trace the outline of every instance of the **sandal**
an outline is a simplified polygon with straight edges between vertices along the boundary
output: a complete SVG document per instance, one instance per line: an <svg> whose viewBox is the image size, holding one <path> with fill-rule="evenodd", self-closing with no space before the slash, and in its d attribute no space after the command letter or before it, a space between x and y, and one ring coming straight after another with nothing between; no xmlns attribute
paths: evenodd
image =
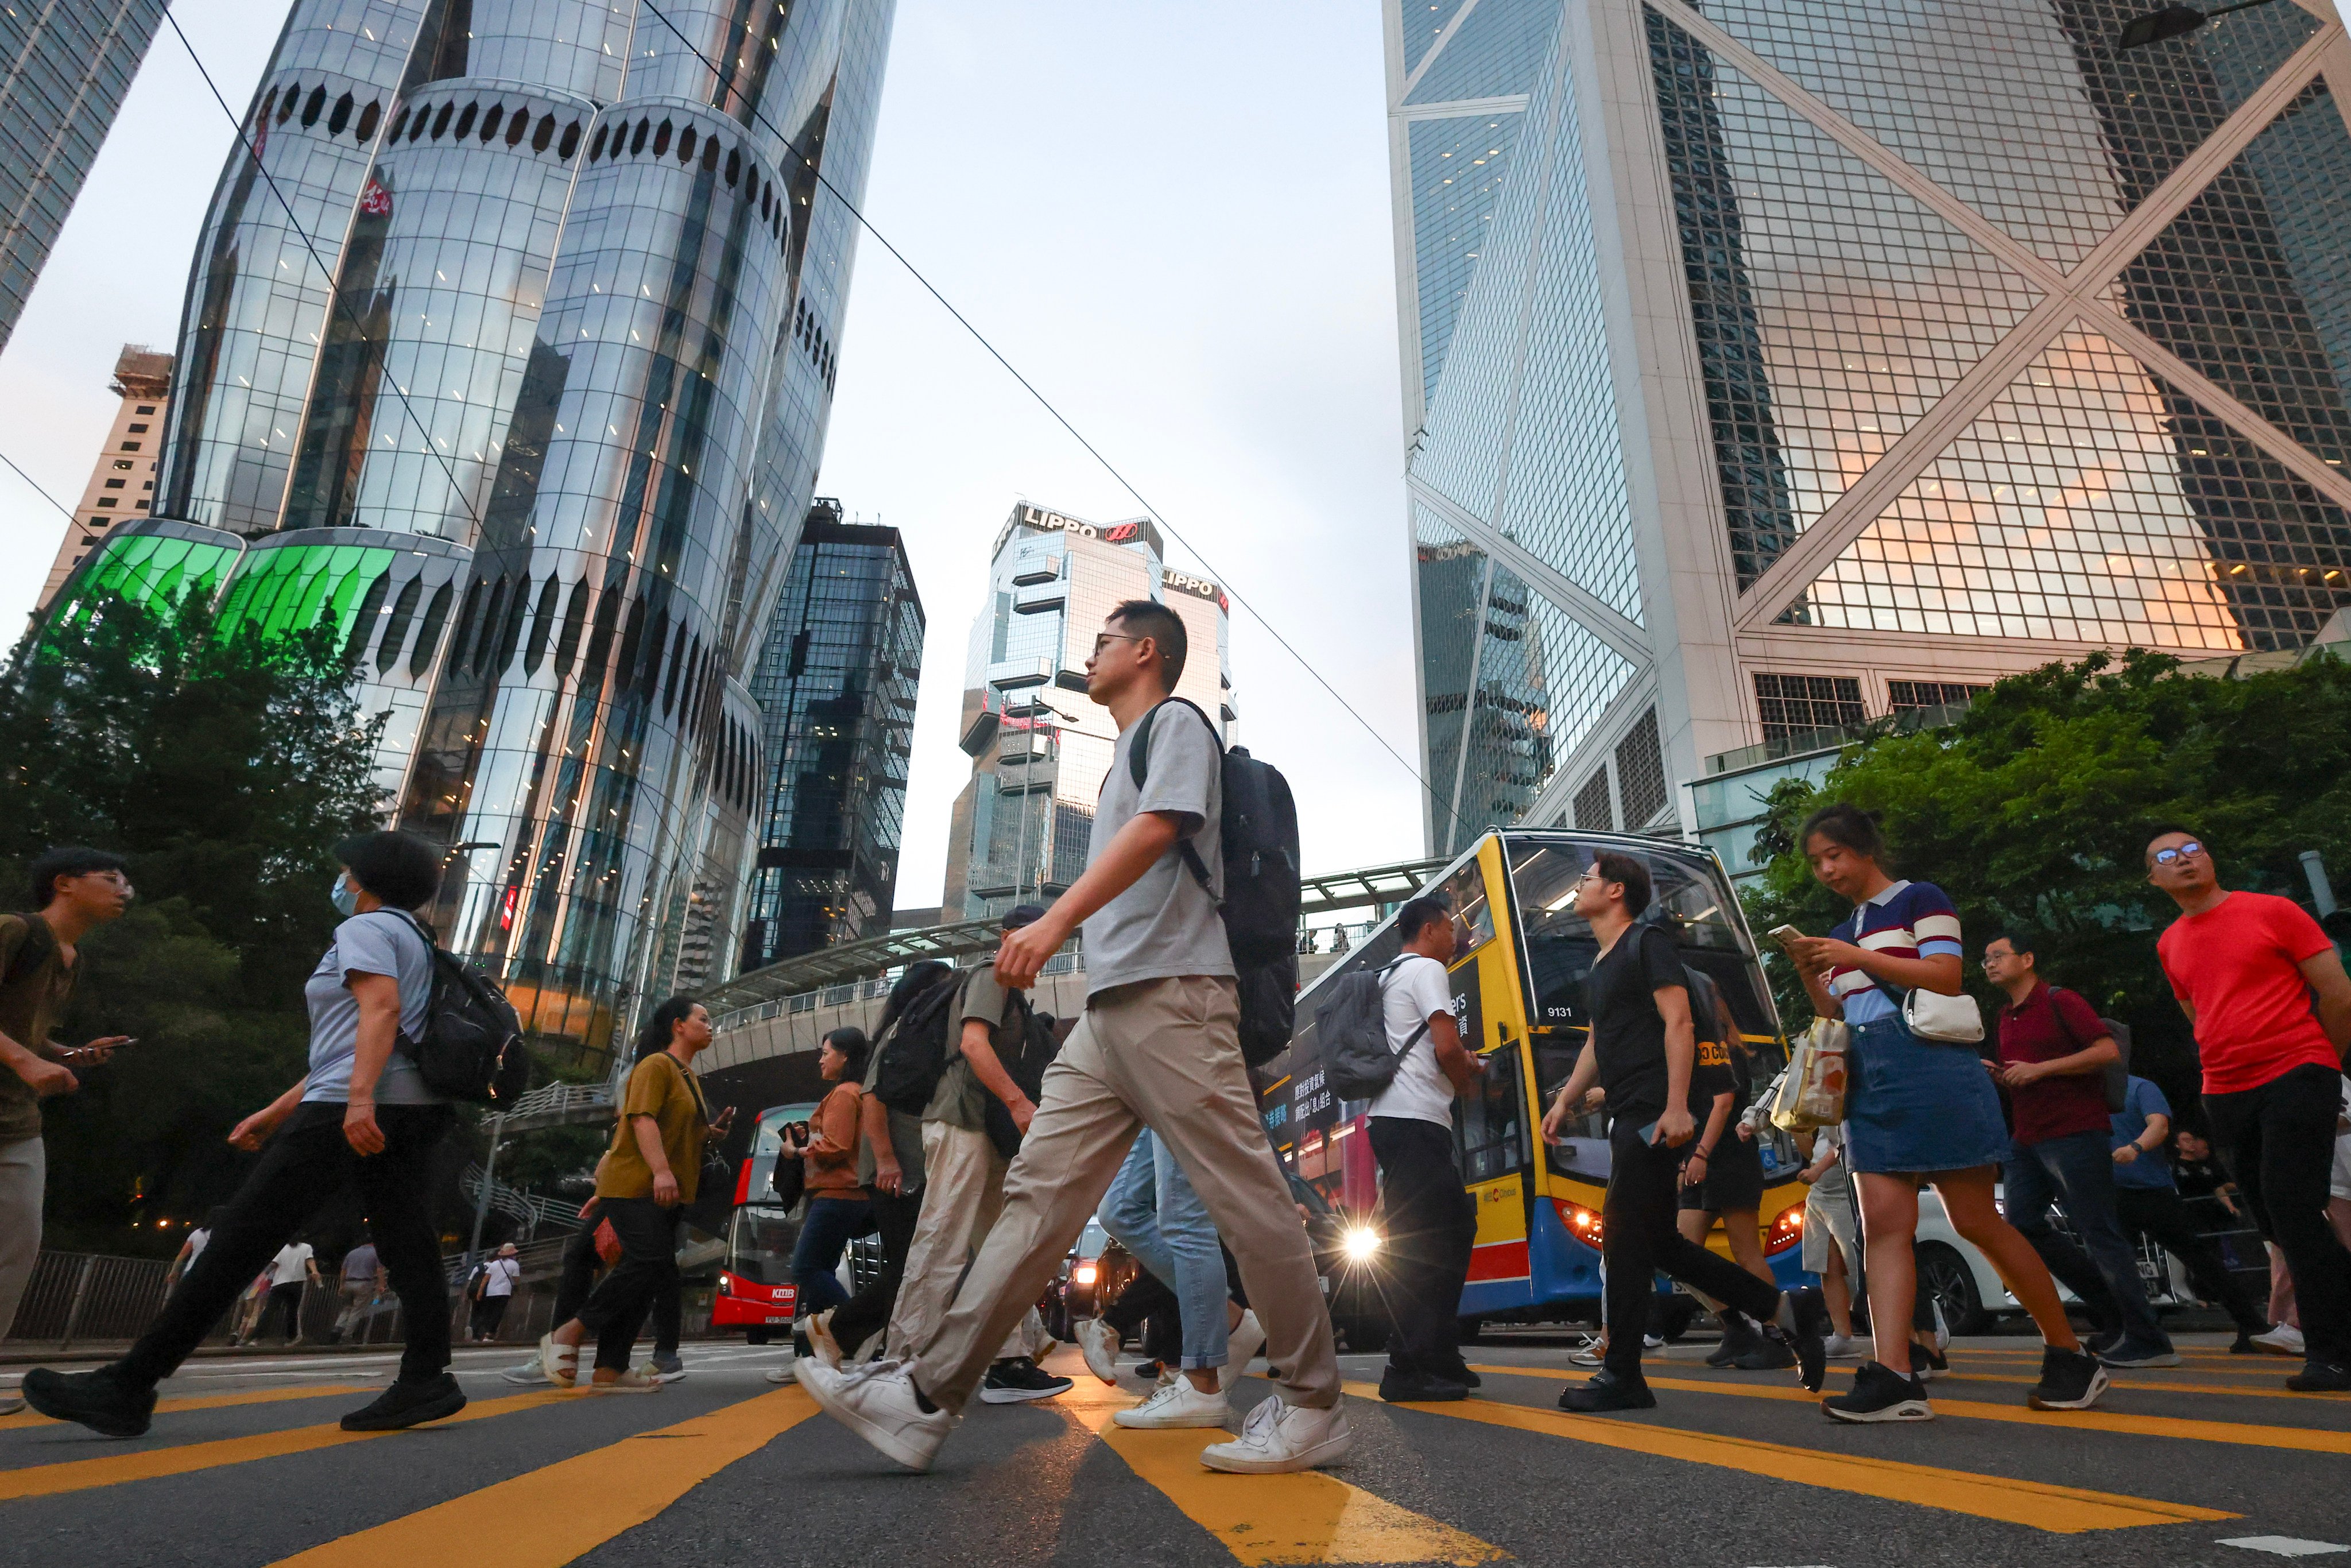
<svg viewBox="0 0 2351 1568"><path fill-rule="evenodd" d="M538 1358L540 1369L553 1384L569 1389L576 1384L580 1347L555 1343L551 1332L538 1341Z"/></svg>

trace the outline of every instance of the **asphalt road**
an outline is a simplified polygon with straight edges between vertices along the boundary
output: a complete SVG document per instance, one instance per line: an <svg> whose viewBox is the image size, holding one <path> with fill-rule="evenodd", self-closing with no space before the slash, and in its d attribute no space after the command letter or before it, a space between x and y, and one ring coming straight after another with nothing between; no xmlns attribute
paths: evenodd
<svg viewBox="0 0 2351 1568"><path fill-rule="evenodd" d="M1556 1410L1569 1344L1556 1336L1499 1336L1471 1350L1487 1380L1483 1396L1447 1406L1385 1407L1372 1395L1376 1359L1347 1357L1356 1453L1329 1475L1248 1479L1207 1473L1195 1458L1212 1433L1122 1434L1109 1416L1140 1389L1103 1387L1065 1350L1053 1360L1080 1385L1059 1401L973 1410L929 1477L902 1474L814 1411L805 1394L762 1381L781 1353L726 1344L686 1347L690 1377L653 1396L605 1396L516 1390L494 1375L515 1353L465 1351L457 1367L473 1402L458 1419L402 1434L352 1438L334 1424L390 1375L388 1356L195 1364L171 1384L149 1436L121 1443L25 1415L0 1420L0 1564L401 1564L404 1568L651 1568L656 1564L1130 1564L1520 1563L1859 1568L1895 1564L2234 1565L2252 1568L2289 1552L2351 1566L2351 1396L2284 1394L2287 1362L2226 1355L2223 1335L2182 1335L2183 1368L2125 1375L2099 1411L2043 1416L2023 1407L2038 1351L2016 1338L1959 1342L1930 1425L1860 1428L1830 1425L1787 1375L1709 1372L1698 1341L1650 1358L1661 1408L1638 1416L1574 1417ZM1237 1415L1270 1389L1253 1377L1236 1392Z"/></svg>

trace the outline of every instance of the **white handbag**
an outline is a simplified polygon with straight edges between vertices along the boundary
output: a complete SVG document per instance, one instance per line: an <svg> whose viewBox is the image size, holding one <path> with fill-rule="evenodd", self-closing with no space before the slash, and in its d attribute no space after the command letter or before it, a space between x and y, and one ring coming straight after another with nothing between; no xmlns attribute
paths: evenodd
<svg viewBox="0 0 2351 1568"><path fill-rule="evenodd" d="M1975 998L1963 992L1953 997L1914 988L1905 994L1900 1004L1904 1023L1915 1038L1930 1041L1970 1044L1982 1041L1986 1032L1980 1009Z"/></svg>

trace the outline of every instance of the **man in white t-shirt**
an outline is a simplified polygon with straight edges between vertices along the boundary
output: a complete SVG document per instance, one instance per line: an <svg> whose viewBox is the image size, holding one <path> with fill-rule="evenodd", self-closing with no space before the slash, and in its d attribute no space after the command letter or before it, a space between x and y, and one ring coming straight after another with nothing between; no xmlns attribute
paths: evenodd
<svg viewBox="0 0 2351 1568"><path fill-rule="evenodd" d="M1460 1400L1476 1383L1458 1350L1458 1308L1477 1236L1477 1203L1466 1191L1454 1155L1451 1105L1456 1094L1481 1075L1485 1064L1464 1044L1458 1028L1447 967L1457 949L1458 929L1450 910L1436 897L1423 896L1405 904L1396 919L1404 951L1382 982L1384 1020L1389 1047L1399 1058L1395 1076L1369 1107L1369 1137L1381 1174L1386 1297L1395 1315L1380 1396L1389 1402Z"/></svg>
<svg viewBox="0 0 2351 1568"><path fill-rule="evenodd" d="M300 1312L305 1284L320 1282L312 1245L307 1241L294 1240L282 1247L269 1265L270 1291L253 1337L257 1340L267 1333L275 1314L283 1312L284 1338L289 1345L300 1338Z"/></svg>
<svg viewBox="0 0 2351 1568"><path fill-rule="evenodd" d="M504 1243L485 1264L478 1281L470 1326L472 1339L485 1343L495 1339L519 1278L518 1249L513 1242Z"/></svg>

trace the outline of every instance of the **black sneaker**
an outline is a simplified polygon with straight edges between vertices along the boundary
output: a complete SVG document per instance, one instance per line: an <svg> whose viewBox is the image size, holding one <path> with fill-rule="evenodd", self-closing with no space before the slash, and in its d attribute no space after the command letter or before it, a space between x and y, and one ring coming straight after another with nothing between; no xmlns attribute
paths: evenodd
<svg viewBox="0 0 2351 1568"><path fill-rule="evenodd" d="M1473 1390L1482 1388L1482 1378L1465 1363L1458 1362L1440 1375L1444 1380L1458 1383L1467 1388Z"/></svg>
<svg viewBox="0 0 2351 1568"><path fill-rule="evenodd" d="M991 1364L982 1385L979 1398L987 1404L1007 1404L1048 1399L1067 1392L1074 1386L1072 1379L1050 1374L1038 1367L1031 1358L1024 1356L999 1360Z"/></svg>
<svg viewBox="0 0 2351 1568"><path fill-rule="evenodd" d="M1740 1354L1730 1364L1735 1369L1745 1371L1765 1371L1783 1369L1798 1365L1798 1357L1794 1349L1783 1334L1774 1327L1766 1329L1751 1348Z"/></svg>
<svg viewBox="0 0 2351 1568"><path fill-rule="evenodd" d="M1726 1310L1722 1317L1724 1327L1721 1340L1717 1348L1706 1357L1706 1365L1719 1368L1733 1365L1745 1356L1761 1350L1766 1343L1754 1325L1742 1314Z"/></svg>
<svg viewBox="0 0 2351 1568"><path fill-rule="evenodd" d="M2030 1407L2040 1410L2087 1409L2095 1405L2109 1386L2109 1380L2096 1357L2085 1352L2045 1347L2040 1382L2026 1397Z"/></svg>
<svg viewBox="0 0 2351 1568"><path fill-rule="evenodd" d="M1604 1368L1582 1384L1569 1385L1559 1397L1559 1406L1563 1410L1578 1413L1603 1413L1656 1408L1657 1402L1644 1380L1620 1381L1613 1371Z"/></svg>
<svg viewBox="0 0 2351 1568"><path fill-rule="evenodd" d="M2105 1349L2091 1351L2102 1364L2110 1368L2138 1369L2174 1367L2182 1365L2182 1358L2168 1342L2158 1341L2151 1344L2136 1344L2124 1341Z"/></svg>
<svg viewBox="0 0 2351 1568"><path fill-rule="evenodd" d="M110 1437L136 1437L148 1432L156 1398L152 1386L141 1389L121 1383L106 1371L64 1375L47 1368L36 1368L25 1374L20 1393L35 1411L56 1419L75 1422Z"/></svg>
<svg viewBox="0 0 2351 1568"><path fill-rule="evenodd" d="M2102 1360L2124 1343L2126 1336L2120 1329L2095 1331L2083 1342L2083 1349Z"/></svg>
<svg viewBox="0 0 2351 1568"><path fill-rule="evenodd" d="M1925 1383L1921 1378L1896 1374L1874 1360L1865 1361L1856 1369L1851 1392L1821 1400L1821 1409L1832 1419L1851 1423L1921 1422L1934 1418Z"/></svg>
<svg viewBox="0 0 2351 1568"><path fill-rule="evenodd" d="M1947 1354L1931 1343L1920 1343L1914 1342L1911 1350L1915 1375L1922 1381L1928 1381L1949 1372L1949 1364Z"/></svg>
<svg viewBox="0 0 2351 1568"><path fill-rule="evenodd" d="M1810 1392L1819 1392L1824 1381L1826 1367L1826 1336L1832 1325L1823 1293L1815 1287L1803 1287L1783 1292L1780 1316L1786 1321L1778 1323L1773 1331L1792 1351L1793 1364L1798 1367L1801 1385Z"/></svg>
<svg viewBox="0 0 2351 1568"><path fill-rule="evenodd" d="M2285 1388L2296 1392L2351 1392L2351 1367L2314 1360L2307 1362L2303 1372L2285 1379Z"/></svg>
<svg viewBox="0 0 2351 1568"><path fill-rule="evenodd" d="M2228 1348L2228 1354L2241 1355L2262 1354L2262 1347L2254 1343L2250 1331L2240 1330Z"/></svg>
<svg viewBox="0 0 2351 1568"><path fill-rule="evenodd" d="M1468 1397L1468 1385L1413 1369L1402 1369L1390 1364L1384 1369L1379 1387L1379 1397L1388 1403L1419 1403L1459 1401Z"/></svg>
<svg viewBox="0 0 2351 1568"><path fill-rule="evenodd" d="M340 1429L356 1432L396 1430L453 1416L465 1407L467 1398L453 1375L445 1371L434 1377L415 1381L395 1381L370 1404L341 1417Z"/></svg>

